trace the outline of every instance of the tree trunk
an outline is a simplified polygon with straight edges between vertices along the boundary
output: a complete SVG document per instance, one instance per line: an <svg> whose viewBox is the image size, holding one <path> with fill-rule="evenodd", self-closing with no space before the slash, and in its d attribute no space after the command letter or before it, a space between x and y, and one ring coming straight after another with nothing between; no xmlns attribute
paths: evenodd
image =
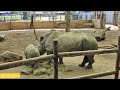
<svg viewBox="0 0 120 90"><path fill-rule="evenodd" d="M104 14L102 13L100 18L101 28L102 29L106 28L105 27L106 18L106 14Z"/></svg>
<svg viewBox="0 0 120 90"><path fill-rule="evenodd" d="M29 19L28 18L27 12L23 12L23 20Z"/></svg>
<svg viewBox="0 0 120 90"><path fill-rule="evenodd" d="M30 28L32 29L33 27L34 31L34 32L36 40L38 40L39 42L39 40L36 33L34 25L34 15L32 15L31 18Z"/></svg>
<svg viewBox="0 0 120 90"><path fill-rule="evenodd" d="M66 30L65 28L66 32L70 32L70 11L66 11L65 17L66 23Z"/></svg>
<svg viewBox="0 0 120 90"><path fill-rule="evenodd" d="M36 21L36 17L35 12L34 10L33 15L33 17L34 15L33 20Z"/></svg>
<svg viewBox="0 0 120 90"><path fill-rule="evenodd" d="M113 21L113 25L117 26L118 22L119 11L118 13L118 11L114 11Z"/></svg>

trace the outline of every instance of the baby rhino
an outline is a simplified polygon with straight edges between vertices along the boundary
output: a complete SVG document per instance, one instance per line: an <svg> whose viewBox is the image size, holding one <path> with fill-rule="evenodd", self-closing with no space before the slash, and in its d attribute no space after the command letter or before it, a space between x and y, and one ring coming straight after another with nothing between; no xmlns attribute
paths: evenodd
<svg viewBox="0 0 120 90"><path fill-rule="evenodd" d="M33 44L29 44L26 48L24 52L26 59L30 58L39 57L40 56L38 48L36 48Z"/></svg>
<svg viewBox="0 0 120 90"><path fill-rule="evenodd" d="M30 58L39 57L40 56L38 48L36 48L33 44L29 44L26 48L24 52L26 59ZM33 63L28 64L31 66L32 66L35 64Z"/></svg>

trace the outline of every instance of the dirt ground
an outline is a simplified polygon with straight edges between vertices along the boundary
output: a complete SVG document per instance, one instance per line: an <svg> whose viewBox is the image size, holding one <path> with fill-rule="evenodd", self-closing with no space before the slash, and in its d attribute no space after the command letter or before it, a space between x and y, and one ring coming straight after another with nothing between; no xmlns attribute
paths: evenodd
<svg viewBox="0 0 120 90"><path fill-rule="evenodd" d="M82 62L83 56L69 57L65 57L64 60L64 65L68 66L68 67L72 65L72 67L74 70L70 72L67 72L59 73L59 79L64 79L74 77L86 75L90 74L99 73L101 72L115 70L116 53L111 53L113 54L103 54L95 55L95 63L93 65L93 69L87 69L79 67L78 65ZM0 34L5 34L6 36L6 40L2 42L0 42L0 54L8 50L16 53L22 55L25 59L24 54L24 50L28 44L33 43L31 44L38 45L39 42L36 40L35 39L34 33L33 30L19 30L17 31L1 31ZM117 44L118 40L118 36L120 35L120 31L118 30L114 30L106 32L106 40L99 42L98 43L99 46L105 46L113 44ZM47 76L49 75L32 76L34 75L25 75L21 74L21 79L46 79L53 78L53 75ZM1 70L0 73L3 72L19 72L27 66L19 66L21 67L17 67L4 70ZM37 30L37 36L39 37L48 31L44 30ZM114 75L110 75L108 76L97 78L95 79L113 79L114 77ZM88 31L88 30L83 31L86 32L93 32L92 30ZM80 31L78 30L73 30L76 31Z"/></svg>

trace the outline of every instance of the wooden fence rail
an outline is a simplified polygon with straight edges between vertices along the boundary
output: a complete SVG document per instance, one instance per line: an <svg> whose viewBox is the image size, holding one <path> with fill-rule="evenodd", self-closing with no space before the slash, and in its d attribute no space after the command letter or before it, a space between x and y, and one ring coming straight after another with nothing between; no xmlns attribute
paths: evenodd
<svg viewBox="0 0 120 90"><path fill-rule="evenodd" d="M109 71L105 72L92 74L88 75L81 76L70 78L67 79L84 79L95 78L105 76L115 74L116 72L114 69L113 71Z"/></svg>
<svg viewBox="0 0 120 90"><path fill-rule="evenodd" d="M51 59L55 58L54 57L54 55L48 55L44 56L38 57L26 59L18 61L11 62L0 64L0 70L7 69L20 66L26 65L32 62L41 62Z"/></svg>
<svg viewBox="0 0 120 90"><path fill-rule="evenodd" d="M104 50L92 50L84 51L80 51L68 52L58 53L58 55L63 57L67 57L80 56L94 54L99 54L112 53L118 52L118 49L106 49Z"/></svg>

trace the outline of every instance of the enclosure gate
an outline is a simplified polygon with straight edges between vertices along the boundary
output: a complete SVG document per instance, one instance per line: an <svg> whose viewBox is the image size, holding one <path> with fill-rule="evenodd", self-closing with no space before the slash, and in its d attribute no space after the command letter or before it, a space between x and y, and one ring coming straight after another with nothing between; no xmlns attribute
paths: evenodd
<svg viewBox="0 0 120 90"><path fill-rule="evenodd" d="M98 50L81 51L69 52L58 53L58 48L57 50L58 41L56 40L54 40L54 54L49 55L45 56L43 56L32 58L27 59L23 60L16 61L2 64L0 64L0 70L11 68L20 66L28 64L34 62L48 61L50 59L54 59L54 79L58 79L58 56L66 57L75 56L87 55L94 54L98 54L113 53L117 53L117 57L116 61L115 70L106 72L100 73L89 75L82 76L70 78L67 79L84 79L95 78L105 76L114 74L115 75L114 79L118 79L119 75L119 71L120 69L119 65L120 59L120 37L119 35L118 42L118 48L114 49Z"/></svg>

